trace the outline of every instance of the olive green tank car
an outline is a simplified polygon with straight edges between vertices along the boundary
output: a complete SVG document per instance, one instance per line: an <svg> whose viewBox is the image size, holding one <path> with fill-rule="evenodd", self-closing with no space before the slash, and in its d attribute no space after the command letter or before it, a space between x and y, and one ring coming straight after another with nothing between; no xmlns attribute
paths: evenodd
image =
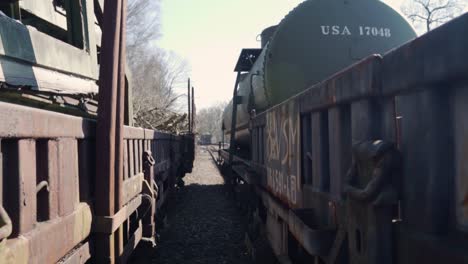
<svg viewBox="0 0 468 264"><path fill-rule="evenodd" d="M382 54L416 37L416 33L407 21L396 11L386 4L376 0L310 0L304 2L293 10L276 26L269 27L262 32L262 48L250 70L242 74L238 87L238 95L242 97L242 103L238 105L236 128L236 144L247 146L249 139L248 124L250 113L253 109L259 113L295 95L346 67L372 54ZM232 101L224 110L223 127L226 133L230 132L232 113Z"/></svg>

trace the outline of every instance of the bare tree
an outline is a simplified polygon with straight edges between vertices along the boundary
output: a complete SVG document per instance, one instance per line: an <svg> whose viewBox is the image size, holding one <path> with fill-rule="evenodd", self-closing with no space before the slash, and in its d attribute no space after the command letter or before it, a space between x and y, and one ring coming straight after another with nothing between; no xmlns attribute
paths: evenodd
<svg viewBox="0 0 468 264"><path fill-rule="evenodd" d="M128 0L127 39L127 60L131 73L131 82L133 94L133 99L134 117L135 125L152 129L167 130L173 132L181 131L187 116L177 113L177 99L181 96L176 93L175 88L180 82L185 81L187 73L187 63L173 53L157 48L156 41L160 36L160 25L158 20L160 12L160 0Z"/></svg>
<svg viewBox="0 0 468 264"><path fill-rule="evenodd" d="M152 48L150 49L139 49L135 54L136 62L131 65L132 70L133 98L135 125L153 129L166 130L173 132L181 131L186 124L182 125L178 124L187 122L185 114L182 119L181 115L177 113L178 108L177 101L182 95L176 93L175 88L178 84L185 82L186 74L186 63L174 54L160 49Z"/></svg>
<svg viewBox="0 0 468 264"><path fill-rule="evenodd" d="M427 32L428 31L454 18L462 13L463 8L466 4L467 0L407 0L402 6L402 11L413 23L415 27L419 29L423 26Z"/></svg>
<svg viewBox="0 0 468 264"><path fill-rule="evenodd" d="M222 118L223 112L227 104L228 103L220 103L213 106L199 110L197 113L196 121L197 125L197 133L202 134L211 134L213 138L213 142L221 141L222 133L221 129L222 125Z"/></svg>
<svg viewBox="0 0 468 264"><path fill-rule="evenodd" d="M133 52L157 39L161 36L160 29L160 4L161 0L129 0L127 6L127 53L129 57L133 56Z"/></svg>

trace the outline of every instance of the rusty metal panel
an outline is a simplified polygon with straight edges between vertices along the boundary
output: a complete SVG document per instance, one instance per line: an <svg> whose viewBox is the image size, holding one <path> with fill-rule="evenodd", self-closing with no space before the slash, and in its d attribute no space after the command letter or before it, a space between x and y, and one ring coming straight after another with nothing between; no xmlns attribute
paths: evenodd
<svg viewBox="0 0 468 264"><path fill-rule="evenodd" d="M68 215L74 211L79 202L78 169L78 152L77 141L74 139L68 139L64 138L57 140L57 149L58 179L58 210L59 216Z"/></svg>
<svg viewBox="0 0 468 264"><path fill-rule="evenodd" d="M6 250L0 251L0 259L6 260L6 263L32 263L30 264L54 263L58 261L77 245L88 237L90 233L92 217L90 208L87 204L81 203L73 213L57 221L50 221L38 224L34 230L17 238L6 240Z"/></svg>
<svg viewBox="0 0 468 264"><path fill-rule="evenodd" d="M380 72L382 60L381 56L377 55L373 55L337 73L326 80L310 88L297 96L294 100L298 100L300 107L300 112L305 113L335 106L339 104L343 104L378 95L380 91Z"/></svg>
<svg viewBox="0 0 468 264"><path fill-rule="evenodd" d="M344 105L329 109L329 137L330 173L330 192L333 199L341 201L344 182L344 178L348 169L350 168L351 162L351 114L349 105Z"/></svg>
<svg viewBox="0 0 468 264"><path fill-rule="evenodd" d="M453 145L452 138L453 133L450 114L450 102L447 91L437 90L430 90L418 93L397 97L397 104L398 114L401 118L401 150L403 154L403 172L402 176L403 196L402 213L406 226L416 232L440 233L445 231L448 227L450 209L446 202L450 200L453 194L450 193L450 175L454 174L452 163L453 158L452 149Z"/></svg>
<svg viewBox="0 0 468 264"><path fill-rule="evenodd" d="M468 95L468 89L466 85L454 90L453 96L453 101L454 115L453 119L454 127L454 134L455 172L455 178L454 182L455 186L455 201L456 220L458 227L464 231L468 231L468 161L467 163L468 155L468 121L465 114L468 113L468 107L467 103Z"/></svg>
<svg viewBox="0 0 468 264"><path fill-rule="evenodd" d="M143 173L142 173L137 174L137 175L125 180L123 183L123 191L122 189L123 195L123 204L127 203L139 194L141 193L142 189L142 182L144 177Z"/></svg>
<svg viewBox="0 0 468 264"><path fill-rule="evenodd" d="M266 152L267 188L286 203L293 207L300 206L301 202L300 185L301 185L300 178L300 142L299 137L300 133L299 120L299 111L298 106L294 100L275 108L267 113L266 122Z"/></svg>
<svg viewBox="0 0 468 264"><path fill-rule="evenodd" d="M301 182L306 185L312 185L312 132L311 113L306 113L301 116L301 149L302 153L301 160L302 158L301 167Z"/></svg>
<svg viewBox="0 0 468 264"><path fill-rule="evenodd" d="M2 122L0 125L0 138L47 138L70 137L76 138L93 137L95 132L95 123L86 119L48 111L22 106L8 103L0 102L0 119Z"/></svg>
<svg viewBox="0 0 468 264"><path fill-rule="evenodd" d="M3 174L4 186L9 186L3 190L3 201L5 209L10 217L13 225L12 237L16 237L19 235L32 230L37 218L36 195L36 149L34 140L24 139L20 140L2 140L3 165L4 169Z"/></svg>
<svg viewBox="0 0 468 264"><path fill-rule="evenodd" d="M468 16L464 15L457 18L446 24L431 31L430 34L425 34L414 40L404 45L385 54L383 61L383 85L382 90L384 95L400 93L405 93L418 90L424 86L433 86L431 88L444 89L444 85L436 86L431 85L443 81L445 83L458 80L465 77L468 70L468 62L462 54L466 54L466 48L468 45L468 35L460 33L466 31L466 26L468 22Z"/></svg>
<svg viewBox="0 0 468 264"><path fill-rule="evenodd" d="M143 196L139 195L133 199L127 204L122 207L117 213L112 216L94 216L93 227L93 232L109 234L113 234L130 216L132 214L138 209L142 202L142 197Z"/></svg>
<svg viewBox="0 0 468 264"><path fill-rule="evenodd" d="M119 66L122 59L120 53L122 1L106 1L106 11L104 15L101 57L100 77L99 88L99 99L98 118L96 132L96 140L99 144L96 157L97 161L95 191L97 197L95 205L96 213L101 216L110 216L115 213L116 197L116 182L115 167L121 165L116 147L120 149L120 143L116 145L116 136L119 140L121 135L117 130L123 130L123 125L116 121L124 109L117 106L120 102L119 95L119 88L124 89L119 83L120 79L120 73ZM113 258L113 245L110 243L110 253L109 257Z"/></svg>
<svg viewBox="0 0 468 264"><path fill-rule="evenodd" d="M135 127L124 126L124 138L127 139L135 139L144 138L145 134L145 132L143 128L139 128Z"/></svg>
<svg viewBox="0 0 468 264"><path fill-rule="evenodd" d="M58 158L59 160L58 142L55 140L49 140L47 143L47 169L48 173L49 193L49 215L50 219L56 218L59 214L59 192L60 186L59 175L60 175L58 163L59 164Z"/></svg>
<svg viewBox="0 0 468 264"><path fill-rule="evenodd" d="M29 139L22 139L18 141L18 166L19 188L18 192L19 198L19 228L18 230L21 235L33 229L35 223L37 218L36 184L36 141Z"/></svg>
<svg viewBox="0 0 468 264"><path fill-rule="evenodd" d="M365 100L362 100L351 104L351 118L352 140L353 144L363 141L368 140L375 140L380 138L379 122L380 114L379 110L380 110L378 102L376 100L369 99Z"/></svg>

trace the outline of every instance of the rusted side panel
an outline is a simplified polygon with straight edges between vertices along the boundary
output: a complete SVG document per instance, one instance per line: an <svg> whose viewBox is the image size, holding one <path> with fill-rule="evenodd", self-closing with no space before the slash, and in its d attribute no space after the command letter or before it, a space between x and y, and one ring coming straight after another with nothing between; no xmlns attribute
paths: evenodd
<svg viewBox="0 0 468 264"><path fill-rule="evenodd" d="M468 64L464 56L468 42L467 35L460 32L465 32L468 24L468 16L464 15L457 18L446 24L431 31L430 34L425 34L418 38L398 48L391 51L384 56L383 71L383 82L382 91L384 95L400 94L417 91L426 86L433 88L444 90L446 86L442 85L433 86L434 84L443 82L444 83L456 82L466 78L466 74L468 71Z"/></svg>
<svg viewBox="0 0 468 264"><path fill-rule="evenodd" d="M127 203L139 194L141 193L142 189L142 185L143 177L144 179L143 173L141 173L134 176L124 181L123 182L123 191L122 189L123 195L123 204Z"/></svg>
<svg viewBox="0 0 468 264"><path fill-rule="evenodd" d="M74 211L79 201L78 168L77 143L75 139L57 139L58 159L58 179L59 186L58 190L59 204L58 212L61 217L69 214Z"/></svg>
<svg viewBox="0 0 468 264"><path fill-rule="evenodd" d="M34 224L36 223L37 213L36 186L36 150L35 141L30 139L22 139L18 141L18 167L19 187L17 195L19 195L19 208L18 212L19 216L18 229L19 234L23 234L33 229Z"/></svg>
<svg viewBox="0 0 468 264"><path fill-rule="evenodd" d="M454 140L457 144L454 144L455 152L455 179L454 183L456 187L455 190L456 194L455 201L455 211L457 227L466 232L468 231L468 161L467 163L468 155L468 122L466 116L468 112L467 97L468 99L468 86L464 85L463 87L457 87L453 95L454 117Z"/></svg>
<svg viewBox="0 0 468 264"><path fill-rule="evenodd" d="M351 116L350 107L346 105L332 108L329 111L329 144L330 176L330 191L332 198L336 201L342 200L342 194L344 183L344 179L347 172L351 165Z"/></svg>
<svg viewBox="0 0 468 264"><path fill-rule="evenodd" d="M81 118L47 111L8 103L0 102L0 119L2 122L0 125L0 138L54 138L63 137L82 138L87 137L92 138L95 133L95 123L89 120Z"/></svg>
<svg viewBox="0 0 468 264"><path fill-rule="evenodd" d="M92 217L90 207L85 204L80 204L75 212L63 218L59 218L53 221L45 222L37 225L33 231L14 239L10 239L6 241L6 249L0 251L0 259L7 261L4 263L29 263L36 264L49 263L55 263L64 256L78 244L89 236L91 228L91 221Z"/></svg>
<svg viewBox="0 0 468 264"><path fill-rule="evenodd" d="M58 165L59 163L58 158L59 160L58 142L55 140L48 140L47 144L48 152L47 159L48 169L49 191L49 204L50 210L49 212L51 220L59 215L59 195L60 185L59 176L60 174Z"/></svg>
<svg viewBox="0 0 468 264"><path fill-rule="evenodd" d="M267 113L266 122L266 157L267 183L267 188L281 199L292 207L300 206L302 203L301 198L300 187L301 183L300 178L300 144L299 111L298 106L293 100L288 103L280 105Z"/></svg>

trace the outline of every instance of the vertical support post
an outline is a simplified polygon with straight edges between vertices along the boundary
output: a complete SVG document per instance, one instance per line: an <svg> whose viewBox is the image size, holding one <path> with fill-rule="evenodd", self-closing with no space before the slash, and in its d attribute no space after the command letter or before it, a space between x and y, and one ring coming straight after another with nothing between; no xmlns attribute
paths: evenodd
<svg viewBox="0 0 468 264"><path fill-rule="evenodd" d="M123 133L124 128L125 88L126 84L125 75L126 62L125 55L126 29L125 25L126 17L126 8L123 8L126 6L127 0L122 0L121 18L121 22L120 29L121 27L120 40L120 52L119 65L117 102L117 116L115 145L116 147L116 161L115 172L117 177L116 184L116 208L119 209L123 206L122 190L123 178Z"/></svg>
<svg viewBox="0 0 468 264"><path fill-rule="evenodd" d="M193 132L195 128L195 110L196 112L194 98L195 97L194 92L194 88L192 85L191 101L192 99L191 104L191 115L192 113L191 120L192 124L191 125L191 131Z"/></svg>
<svg viewBox="0 0 468 264"><path fill-rule="evenodd" d="M239 83L241 74L239 70L237 73L236 81L234 87L232 103L232 110L231 129L230 136L229 157L229 166L231 166L233 161L233 156L235 149L235 139L237 115L237 107L239 99L237 94L238 90L237 88Z"/></svg>
<svg viewBox="0 0 468 264"><path fill-rule="evenodd" d="M188 100L188 129L189 133L193 132L191 130L191 104L190 87L191 87L190 82L190 77L188 80L187 92Z"/></svg>
<svg viewBox="0 0 468 264"><path fill-rule="evenodd" d="M117 98L116 129L115 145L116 149L116 155L115 174L116 178L115 183L116 183L115 192L116 212L120 210L123 206L123 157L123 140L125 113L125 94L126 80L125 76L126 66L126 10L127 0L121 0L121 4L120 37L119 46L120 52L119 57L118 80ZM123 225L116 230L116 237L117 241L116 243L117 249L116 247L117 258L122 255L124 250L123 237Z"/></svg>
<svg viewBox="0 0 468 264"><path fill-rule="evenodd" d="M121 205L120 193L123 169L122 164L123 155L122 148L124 106L125 82L123 73L125 72L125 26L125 1L120 1L105 0L106 9L103 18L103 28L99 91L99 102L96 141L97 160L95 192L96 199L95 206L95 214L102 217L114 215L116 211ZM121 251L122 232L119 228L116 242L114 234L96 234L96 251L100 255L96 255L96 262L103 263L115 263L117 254ZM115 242L119 247L116 253Z"/></svg>
<svg viewBox="0 0 468 264"><path fill-rule="evenodd" d="M10 14L12 18L17 20L21 21L21 9L19 5L19 1L13 1L13 3L10 3Z"/></svg>
<svg viewBox="0 0 468 264"><path fill-rule="evenodd" d="M1 145L2 147L2 142L0 138L0 206L4 205L3 204L3 171L3 157L2 150Z"/></svg>

